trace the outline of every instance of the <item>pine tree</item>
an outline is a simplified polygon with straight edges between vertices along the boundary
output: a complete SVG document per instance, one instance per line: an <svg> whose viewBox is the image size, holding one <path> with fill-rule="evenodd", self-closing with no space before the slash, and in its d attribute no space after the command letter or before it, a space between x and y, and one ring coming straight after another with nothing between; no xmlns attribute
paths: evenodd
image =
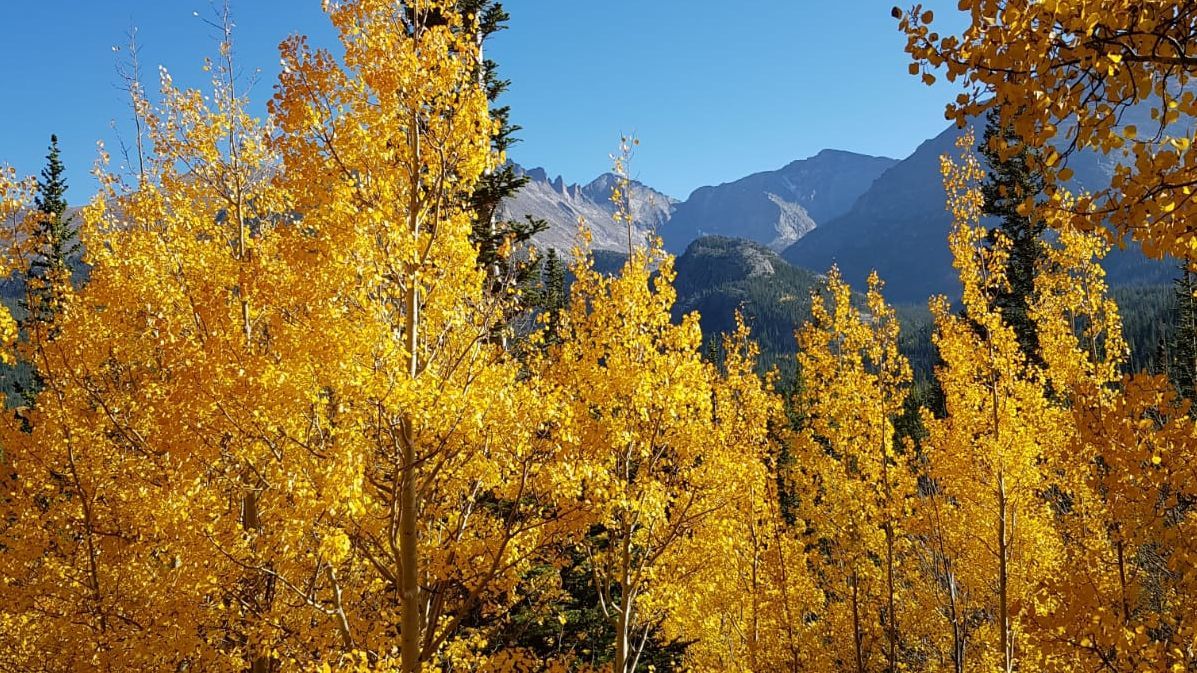
<svg viewBox="0 0 1197 673"><path fill-rule="evenodd" d="M560 326L561 320L561 313L567 302L567 293L565 281L565 267L555 249L549 249L543 267L542 275L544 286L543 294L540 299L540 307L546 315L547 325L546 343L558 343L562 338Z"/></svg>
<svg viewBox="0 0 1197 673"><path fill-rule="evenodd" d="M1000 311L1006 324L1013 329L1023 352L1033 363L1039 363L1037 332L1034 324L1027 314L1029 302L1035 291L1034 280L1037 266L1044 255L1043 234L1047 226L1026 207L1044 191L1044 178L1032 168L1038 163L1034 150L1023 143L1011 126L1003 126L999 115L992 111L988 116L980 150L989 168L981 187L984 198L983 215L1001 218L1000 224L988 232L988 242L993 245L999 235L1008 238L1010 243L1005 273L1008 286L997 291L994 297L994 307Z"/></svg>
<svg viewBox="0 0 1197 673"><path fill-rule="evenodd" d="M1182 270L1182 274L1175 282L1174 332L1170 352L1169 375L1181 396L1191 400L1197 400L1197 295L1197 275L1186 265Z"/></svg>
<svg viewBox="0 0 1197 673"><path fill-rule="evenodd" d="M529 241L531 237L547 228L549 223L528 216L523 221L499 219L499 208L503 200L514 196L528 181L527 176L517 174L513 163L503 161L498 167L485 173L475 188L472 203L475 216L471 238L478 247L478 265L488 270L492 291L521 286L532 277L536 270L533 264L513 260L510 251ZM491 152L504 159L508 151L518 140L514 135L521 127L510 122L510 107L495 104L510 85L510 81L499 78L497 62L485 58L481 63L480 77L490 104L490 117L498 126L491 139ZM489 37L506 28L509 15L497 0L462 0L458 4L462 14L475 16L477 23L475 28L480 48Z"/></svg>
<svg viewBox="0 0 1197 673"><path fill-rule="evenodd" d="M66 213L68 206L65 196L68 187L65 176L65 167L61 159L57 136L51 135L47 162L41 173L34 205L39 214L33 230L32 256L29 261L27 294L22 307L29 313L20 326L28 331L35 322L48 325L53 322L55 314L61 310L63 283L69 283L71 271L70 261L79 251L78 231L74 216Z"/></svg>
<svg viewBox="0 0 1197 673"><path fill-rule="evenodd" d="M67 215L68 204L65 197L68 187L56 135L51 135L49 149L33 201L34 211L28 231L30 239L24 273L25 295L18 303L24 314L17 323L23 338L35 344L41 344L57 335L56 317L62 311L66 291L71 284L72 270L71 261L80 251L78 228L73 215ZM42 378L31 358L25 358L3 371L2 376L4 389L13 391L24 405L30 405L42 387Z"/></svg>

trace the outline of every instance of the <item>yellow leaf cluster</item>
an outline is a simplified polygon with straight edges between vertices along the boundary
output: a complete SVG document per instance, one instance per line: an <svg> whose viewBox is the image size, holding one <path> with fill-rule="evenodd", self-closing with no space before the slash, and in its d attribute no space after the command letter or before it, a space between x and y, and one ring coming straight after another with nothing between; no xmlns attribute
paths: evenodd
<svg viewBox="0 0 1197 673"><path fill-rule="evenodd" d="M1110 154L1119 163L1110 188L1065 205L1054 198L1050 206L1067 214L1076 228L1100 232L1109 224L1140 241L1149 255L1193 260L1197 238L1186 223L1195 214L1192 185L1197 167L1189 150L1192 140L1191 120L1197 113L1197 95L1187 87L1196 62L1190 49L1197 10L1186 0L1050 0L1044 1L962 0L958 6L965 19L961 32L937 33L931 12L895 10L915 72L940 68L950 81L961 83L965 90L946 112L961 125L993 108L1024 143L1034 147L1057 147L1061 153L1087 149ZM1043 168L1049 179L1067 180L1058 152L1045 152Z"/></svg>

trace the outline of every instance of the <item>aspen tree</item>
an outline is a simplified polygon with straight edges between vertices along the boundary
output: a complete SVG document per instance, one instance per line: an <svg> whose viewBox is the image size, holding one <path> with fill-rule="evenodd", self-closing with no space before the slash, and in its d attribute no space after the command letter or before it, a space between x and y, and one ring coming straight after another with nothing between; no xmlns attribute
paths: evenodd
<svg viewBox="0 0 1197 673"><path fill-rule="evenodd" d="M305 305L308 298L277 289L298 282L299 269L278 253L278 242L291 231L269 215L283 211L268 178L273 156L267 146L269 128L249 116L236 83L227 20L218 58L206 63L213 79L208 93L179 89L164 70L160 78L161 106L139 99L136 107L151 152L134 186L100 168L102 195L84 211L80 235L92 270L85 288L66 291L52 337L38 334L20 346L22 357L35 364L44 387L35 404L3 424L12 507L4 554L7 603L23 606L28 628L5 634L43 654L14 665L25 670L111 670L125 667L271 670L280 635L312 633L303 616L280 599L280 581L312 570L295 543L321 535L316 512L330 503L315 496L297 501L285 519L267 514L278 504L322 482L343 478L342 463L332 459L316 471L286 457L284 436L300 432L312 403L303 385L305 363L288 350L295 334L283 317ZM10 259L22 256L20 236L10 238Z"/></svg>
<svg viewBox="0 0 1197 673"><path fill-rule="evenodd" d="M477 266L470 203L477 179L493 160L486 91L478 79L478 43L472 17L459 13L454 2L426 1L403 3L364 0L336 5L328 11L345 50L344 64L294 38L283 44L285 70L271 109L282 130L275 144L284 160L280 178L312 236L307 249L327 260L341 322L333 345L344 353L329 393L346 415L339 423L359 453L362 502L339 517L338 526L349 541L352 584L343 590L357 608L348 620L358 633L353 642L371 664L394 658L405 673L436 665L466 665L485 656L485 633L467 626L499 610L560 519L577 505L557 506L551 492L562 479L544 467L563 438L553 428L556 405L551 391L521 378L521 365L490 337L504 318L508 295L484 292L487 270Z"/></svg>
<svg viewBox="0 0 1197 673"><path fill-rule="evenodd" d="M982 243L985 233L979 222L982 198L977 185L984 175L972 150L971 133L958 142L963 154L960 160L942 159L949 208L956 221L949 241L963 285L964 316L953 314L942 296L930 304L936 321L935 342L945 363L936 372L945 394L947 418L927 418L927 471L935 499L934 538L943 543L941 563L951 567L950 590L958 599L963 591L988 617L980 625L954 598L944 610L953 633L952 660L957 671L981 669L1015 670L1029 646L1024 621L1037 582L1056 571L1060 554L1052 526L1053 514L1041 494L1049 485L1050 459L1055 448L1067 440L1066 416L1050 402L1042 373L1026 359L1015 334L995 305L995 297L1006 285L1004 274L1008 242L1000 237L992 247Z"/></svg>
<svg viewBox="0 0 1197 673"><path fill-rule="evenodd" d="M1080 662L1095 668L1174 670L1192 665L1190 616L1194 574L1187 565L1195 547L1178 532L1191 524L1184 503L1191 486L1176 481L1190 478L1192 423L1161 378L1142 376L1124 378L1121 372L1127 353L1116 306L1110 298L1099 262L1109 247L1098 235L1077 232L1062 222L1058 242L1047 250L1048 263L1038 275L1030 314L1038 326L1047 378L1070 412L1076 429L1054 460L1062 509L1058 518L1064 554L1060 572L1045 578L1034 616L1044 668Z"/></svg>
<svg viewBox="0 0 1197 673"><path fill-rule="evenodd" d="M893 13L907 38L911 74L933 84L936 70L965 89L947 108L947 114L960 124L987 111L996 110L1002 124L1023 142L1004 147L1004 157L1019 153L1023 144L1042 153L1033 169L1041 169L1050 184L1067 181L1073 174L1066 161L1071 152L1084 149L1110 154L1128 153L1129 160L1116 162L1110 187L1065 204L1064 194L1049 187L1049 207L1069 216L1073 227L1104 233L1107 223L1140 241L1146 254L1158 258L1167 253L1190 262L1197 258L1197 236L1187 224L1196 209L1191 188L1197 168L1192 159L1193 132L1189 121L1197 114L1197 98L1187 85L1197 69L1193 46L1197 33L1197 7L1186 0L964 0L957 5L964 19L961 30L942 31L934 13L917 4L905 11L895 6Z"/></svg>
<svg viewBox="0 0 1197 673"><path fill-rule="evenodd" d="M723 439L714 368L701 358L701 335L695 314L673 325L670 314L674 300L672 260L656 246L635 248L617 278L599 274L586 254L574 267L575 281L561 319L562 342L549 350L549 361L541 374L549 384L562 388L570 402L564 474L575 482L592 531L583 543L601 608L613 627L612 666L621 673L636 671L653 635L688 629L679 622L670 625L671 614L687 597L680 592L687 578L703 570L714 550L733 543L714 523L734 512L762 475L755 441L743 447Z"/></svg>
<svg viewBox="0 0 1197 673"><path fill-rule="evenodd" d="M488 296L470 237L470 194L491 156L486 96L477 79L472 23L445 3L395 4L365 0L328 7L346 53L342 62L294 37L283 44L284 71L266 123L247 115L226 33L208 93L178 89L164 71L159 106L133 95L146 142L133 185L101 170L105 192L84 214L81 234L92 278L65 297L54 341L21 345L46 379L45 393L18 418L4 416L5 496L3 575L5 666L23 671L136 669L265 671L335 665L411 670L485 661L485 619L513 599L511 589L569 512L552 496L557 471L542 469L555 455L553 392L520 378L521 367L487 338L502 314L501 299ZM6 261L22 255L19 221ZM6 182L6 209L24 193Z"/></svg>
<svg viewBox="0 0 1197 673"><path fill-rule="evenodd" d="M803 671L815 660L813 630L804 617L820 608L823 599L806 567L803 541L781 515L777 489L776 460L781 399L773 389L771 375L764 380L754 372L759 352L742 318L737 318L737 331L723 337L723 361L714 382L716 432L709 444L720 449L709 452L710 459L726 462L711 466L726 476L729 489L727 504L700 522L694 535L683 543L682 562L664 570L677 576L678 589L670 605L664 633L689 644L684 665L694 671Z"/></svg>
<svg viewBox="0 0 1197 673"><path fill-rule="evenodd" d="M792 447L799 466L794 477L802 504L799 510L812 546L812 572L822 579L827 597L825 629L826 646L836 653L833 665L858 671L897 670L900 656L899 604L905 581L899 577L900 557L906 554L905 518L916 491L913 471L894 442L893 418L901 411L912 372L907 361L898 351L898 324L894 311L884 301L878 276L870 275L865 314L854 304L851 289L834 266L827 276L826 296L816 295L812 304L812 319L798 331L798 359L803 385L798 404L806 419Z"/></svg>

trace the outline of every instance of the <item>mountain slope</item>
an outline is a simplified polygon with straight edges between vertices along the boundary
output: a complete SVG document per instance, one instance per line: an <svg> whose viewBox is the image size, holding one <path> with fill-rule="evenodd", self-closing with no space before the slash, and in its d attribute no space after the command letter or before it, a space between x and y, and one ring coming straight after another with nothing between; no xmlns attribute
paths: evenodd
<svg viewBox="0 0 1197 673"><path fill-rule="evenodd" d="M567 254L578 242L578 223L583 219L592 233L592 247L597 250L628 250L626 225L614 222L615 207L609 200L617 178L608 172L585 185L566 185L560 176L550 180L543 168L526 170L517 166L517 173L528 176L529 182L513 197L503 202L498 215L505 219L522 220L527 216L547 221L550 228L534 237L534 242L541 250L553 248ZM638 182L632 182L630 195L633 213L633 237L636 243L643 243L647 234L662 225L673 211L676 200Z"/></svg>
<svg viewBox="0 0 1197 673"><path fill-rule="evenodd" d="M815 228L844 213L880 174L895 164L896 160L835 150L825 150L812 157L792 162L779 170L757 173L730 183L699 188L681 203L661 231L668 250L681 253L692 240L705 235L721 235L741 237L756 241L778 250L783 249Z"/></svg>
<svg viewBox="0 0 1197 673"><path fill-rule="evenodd" d="M786 249L781 256L791 263L816 269L825 269L836 263L853 287L863 287L869 271L875 268L887 284L887 297L892 301L918 301L938 292L956 293L956 279L947 246L950 219L944 208L944 194L939 174L939 155L953 151L958 131L952 128L925 142L910 156L883 173L846 213Z"/></svg>
<svg viewBox="0 0 1197 673"><path fill-rule="evenodd" d="M693 241L675 263L678 298L674 308L675 318L698 310L703 333L709 340L735 330L735 311L741 310L764 353L773 357L795 351L794 330L809 317L811 296L820 286L820 276L789 264L774 251L757 242L718 236L706 236Z"/></svg>
<svg viewBox="0 0 1197 673"><path fill-rule="evenodd" d="M915 152L883 173L846 213L807 235L781 253L789 263L822 271L837 263L852 286L862 288L869 271L875 268L887 284L887 298L895 302L923 302L931 295L943 293L953 297L959 295L959 284L946 243L952 222L944 206L945 197L939 170L939 156L959 153L954 144L961 132L954 125L920 145ZM1112 285L1166 283L1174 274L1173 264L1147 260L1136 247L1111 252L1105 263ZM1114 166L1110 158L1087 152L1070 157L1069 166L1076 173L1069 187L1093 189L1107 186Z"/></svg>

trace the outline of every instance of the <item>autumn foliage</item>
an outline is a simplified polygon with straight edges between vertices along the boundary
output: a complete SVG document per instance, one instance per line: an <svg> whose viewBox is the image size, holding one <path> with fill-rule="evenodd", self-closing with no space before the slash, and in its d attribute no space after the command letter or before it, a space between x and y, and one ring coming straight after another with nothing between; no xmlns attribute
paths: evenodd
<svg viewBox="0 0 1197 673"><path fill-rule="evenodd" d="M1062 179L1061 146L1131 149L1110 193L1074 196L1056 186L1040 212L1052 229L1026 308L1039 342L1030 354L1001 309L1011 242L983 228L982 167L970 133L941 161L963 302L932 298L942 409L913 409L897 319L875 274L858 294L833 267L797 335L799 378L792 391L762 367L745 321L709 357L695 313L674 320L673 261L656 243L630 246L621 274L603 275L586 249L575 249L569 300L518 325L523 289L479 264L473 189L506 158L494 153L476 2L349 0L326 7L341 40L336 55L295 36L281 44L283 68L264 120L250 115L226 29L206 92L179 88L163 70L155 101L130 88L141 132L132 174L98 163L102 191L79 216L87 280L49 275L27 291L54 290L53 328L0 312L0 360L37 371L37 394L9 400L0 420L0 671L55 671L684 671L1193 671L1197 666L1196 430L1189 406L1162 377L1126 373L1127 348L1100 262L1111 246L1102 216L1156 251L1192 257L1189 138L1167 134L1173 120L1197 112L1192 95L1175 88L1191 70L1191 8L1181 2L962 2L974 20L963 36L934 35L929 11L898 12L917 71L941 66L993 96L963 96L952 110L963 119L994 106L1028 144L1052 148L1042 169ZM0 171L5 275L27 273L38 256L34 182ZM1111 127L1110 113L1140 102L1160 105L1154 141ZM612 198L627 217L627 182ZM498 245L500 257L536 253Z"/></svg>

